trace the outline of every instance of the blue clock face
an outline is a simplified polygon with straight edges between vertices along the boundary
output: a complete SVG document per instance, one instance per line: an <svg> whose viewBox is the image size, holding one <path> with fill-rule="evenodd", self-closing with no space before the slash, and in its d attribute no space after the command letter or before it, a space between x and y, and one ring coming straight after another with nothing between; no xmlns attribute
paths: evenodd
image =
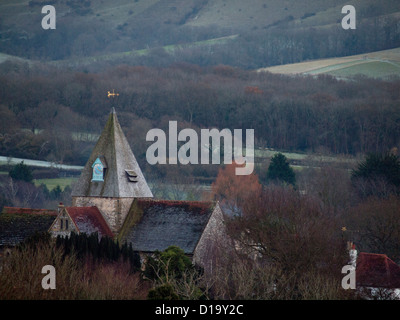
<svg viewBox="0 0 400 320"><path fill-rule="evenodd" d="M96 159L96 160L93 166L92 179L92 181L104 181L104 167L101 162Z"/></svg>
<svg viewBox="0 0 400 320"><path fill-rule="evenodd" d="M94 174L98 175L102 175L103 171L103 166L100 164L96 164L94 167Z"/></svg>

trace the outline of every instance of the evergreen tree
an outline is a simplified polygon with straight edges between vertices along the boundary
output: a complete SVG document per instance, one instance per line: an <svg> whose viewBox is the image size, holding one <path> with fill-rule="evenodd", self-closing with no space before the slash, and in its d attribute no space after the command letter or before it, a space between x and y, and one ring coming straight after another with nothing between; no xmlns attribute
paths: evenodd
<svg viewBox="0 0 400 320"><path fill-rule="evenodd" d="M54 200L60 199L60 195L61 196L63 191L62 190L60 186L58 184L56 187L51 190L50 194L50 198Z"/></svg>
<svg viewBox="0 0 400 320"><path fill-rule="evenodd" d="M294 170L290 166L286 157L286 156L281 153L276 153L271 159L270 165L269 165L266 178L267 182L281 182L293 185L295 185L296 179Z"/></svg>
<svg viewBox="0 0 400 320"><path fill-rule="evenodd" d="M351 178L353 183L364 196L376 195L377 196L385 196L391 193L399 193L400 189L400 160L397 155L390 153L378 154L380 153L373 153L367 155L364 161L358 164L357 169L353 170Z"/></svg>
<svg viewBox="0 0 400 320"><path fill-rule="evenodd" d="M355 179L357 178L374 179L381 177L385 179L390 183L397 187L400 187L400 161L399 157L393 154L389 153L383 154L371 154L367 155L366 159L358 165L357 169L352 171L352 178Z"/></svg>
<svg viewBox="0 0 400 320"><path fill-rule="evenodd" d="M28 182L32 182L33 178L32 172L30 168L26 165L22 162L14 166L13 167L9 172L9 176L13 179L15 180L19 180Z"/></svg>

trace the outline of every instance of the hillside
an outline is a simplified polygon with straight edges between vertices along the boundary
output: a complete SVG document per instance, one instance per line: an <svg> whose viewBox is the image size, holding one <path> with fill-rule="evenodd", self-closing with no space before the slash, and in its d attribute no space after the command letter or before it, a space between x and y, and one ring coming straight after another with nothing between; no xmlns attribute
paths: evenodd
<svg viewBox="0 0 400 320"><path fill-rule="evenodd" d="M372 0L358 0L351 3L356 7L358 28L353 32L343 33L340 27L342 16L341 9L347 2L343 0L305 0L301 1L279 0L170 0L166 1L156 0L51 0L2 0L0 4L0 52L18 57L46 61L77 60L86 65L101 60L151 65L167 65L173 62L182 61L204 65L226 64L249 68L296 62L312 59L363 53L397 47L400 42L399 30L395 22L400 11L400 6L397 0L387 0L377 3ZM42 30L41 25L41 8L46 4L54 5L57 13L57 30ZM295 39L296 44L289 45Z"/></svg>
<svg viewBox="0 0 400 320"><path fill-rule="evenodd" d="M365 54L327 59L323 59L291 64L270 67L259 69L259 71L267 71L273 73L292 75L297 74L313 75L326 74L342 78L353 76L359 74L370 77L381 78L386 78L392 76L400 76L400 48L373 52Z"/></svg>

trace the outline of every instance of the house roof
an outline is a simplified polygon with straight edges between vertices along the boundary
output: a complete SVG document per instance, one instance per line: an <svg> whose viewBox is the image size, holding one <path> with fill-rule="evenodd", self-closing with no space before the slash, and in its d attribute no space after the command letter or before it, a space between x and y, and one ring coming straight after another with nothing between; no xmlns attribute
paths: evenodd
<svg viewBox="0 0 400 320"><path fill-rule="evenodd" d="M110 228L102 215L97 207L93 206L91 207L67 207L65 208L71 218L74 222L79 232L89 234L97 232L100 237L107 236L112 238L114 236Z"/></svg>
<svg viewBox="0 0 400 320"><path fill-rule="evenodd" d="M147 252L162 251L172 245L179 246L187 254L193 254L197 244L208 222L213 211L213 204L209 202L177 201L153 200L136 199L132 205L135 209L130 211L127 215L134 215L139 213L141 217L140 221L124 230L124 225L122 229L121 242L130 242L135 251ZM124 221L130 221L129 217Z"/></svg>
<svg viewBox="0 0 400 320"><path fill-rule="evenodd" d="M0 215L0 246L14 246L23 241L37 232L46 232L52 224L57 214L55 210L38 209L20 208L4 207L2 212Z"/></svg>
<svg viewBox="0 0 400 320"><path fill-rule="evenodd" d="M366 253L362 252L358 254L356 268L356 278L357 286L373 287L394 288L400 288L400 266L398 265L384 254Z"/></svg>
<svg viewBox="0 0 400 320"><path fill-rule="evenodd" d="M81 173L79 180L75 185L72 191L72 196L93 197L129 197L142 198L153 197L150 189L147 184L137 161L124 134L118 121L114 108L109 116L108 120L101 135L94 148L84 168ZM105 166L104 181L92 181L93 164L98 157ZM127 173L127 171L136 173L133 180Z"/></svg>

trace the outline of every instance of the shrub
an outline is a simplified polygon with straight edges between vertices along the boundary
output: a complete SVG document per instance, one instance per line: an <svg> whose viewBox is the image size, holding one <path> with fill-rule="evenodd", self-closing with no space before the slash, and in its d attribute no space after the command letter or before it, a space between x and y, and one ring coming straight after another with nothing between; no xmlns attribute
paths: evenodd
<svg viewBox="0 0 400 320"><path fill-rule="evenodd" d="M151 300L178 300L179 296L175 293L174 288L169 284L164 284L166 285L162 285L150 290L148 295L148 299Z"/></svg>
<svg viewBox="0 0 400 320"><path fill-rule="evenodd" d="M115 262L103 260L94 261L89 259L80 260L73 249L66 254L63 246L55 244L54 240L47 234L37 234L19 246L13 249L10 254L4 258L0 267L0 300L5 299L33 299L38 300L57 299L144 299L148 296L149 284L141 280L139 271L132 273L129 262L121 259ZM56 271L56 290L44 290L40 284L45 275L41 273L42 267L46 265L53 265Z"/></svg>

